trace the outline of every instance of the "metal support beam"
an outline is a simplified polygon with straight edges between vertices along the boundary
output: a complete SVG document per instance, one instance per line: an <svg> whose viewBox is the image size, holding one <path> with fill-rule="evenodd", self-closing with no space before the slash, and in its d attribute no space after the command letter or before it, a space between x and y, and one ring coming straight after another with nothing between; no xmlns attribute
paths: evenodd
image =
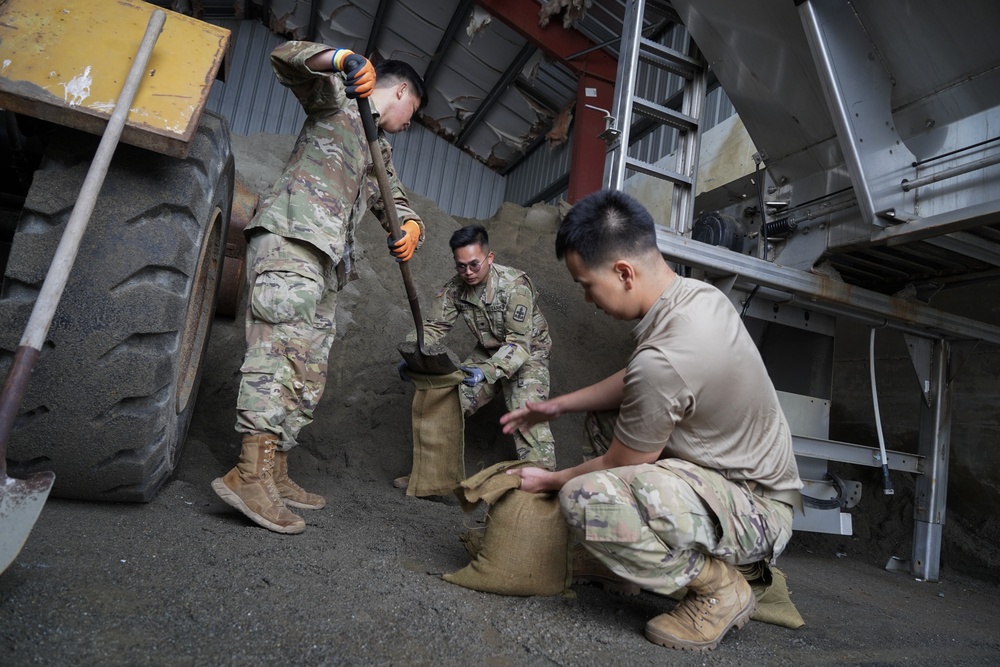
<svg viewBox="0 0 1000 667"><path fill-rule="evenodd" d="M884 244L891 246L917 241L958 231L1000 222L1000 200L993 200L979 204L883 228L871 233L872 244Z"/></svg>
<svg viewBox="0 0 1000 667"><path fill-rule="evenodd" d="M613 101L614 90L612 85L600 79L585 74L580 76L577 89L576 110L572 135L572 151L567 199L571 205L591 192L601 189L606 155L606 145L598 137L605 129L603 115L586 108L587 104L605 109L609 109Z"/></svg>
<svg viewBox="0 0 1000 667"><path fill-rule="evenodd" d="M892 78L853 7L843 0L805 0L797 4L803 29L812 54L848 172L865 222L875 226L879 212L891 209L914 216L915 195L901 191L900 182L912 173L914 157L896 132L891 109Z"/></svg>
<svg viewBox="0 0 1000 667"><path fill-rule="evenodd" d="M431 90L436 75L445 55L454 42L454 38L463 24L468 20L473 0L461 0L452 16L446 29L428 65L423 77L425 88Z"/></svg>
<svg viewBox="0 0 1000 667"><path fill-rule="evenodd" d="M510 85L520 74L525 65L536 51L536 47L528 42L521 50L479 106L463 126L455 141L455 145L461 148L465 148L465 144L473 131L478 124L499 100L501 96L505 93Z"/></svg>
<svg viewBox="0 0 1000 667"><path fill-rule="evenodd" d="M994 243L966 232L956 232L944 236L936 237L926 240L928 244L996 266L1000 266L1000 244Z"/></svg>
<svg viewBox="0 0 1000 667"><path fill-rule="evenodd" d="M578 74L586 73L596 78L602 79L613 85L615 80L617 65L616 59L603 50L589 50L595 45L579 32L563 29L559 22L551 22L544 28L538 25L539 4L533 0L476 0L477 4L484 8L525 39L544 51L549 56L561 62ZM572 57L582 52L586 52L584 56Z"/></svg>
<svg viewBox="0 0 1000 667"><path fill-rule="evenodd" d="M380 0L378 5L369 37L364 53L365 57L371 58L374 53L378 43L379 38L383 28L389 5L391 4L392 0ZM318 5L318 2L314 2L313 5Z"/></svg>
<svg viewBox="0 0 1000 667"><path fill-rule="evenodd" d="M914 533L911 563L911 569L914 575L929 581L937 581L939 577L940 553L946 506L948 467L950 445L952 390L948 377L950 350L948 341L936 340L931 355L931 406L921 403L919 438L919 454L924 457L925 467L924 474L917 478L914 506Z"/></svg>
<svg viewBox="0 0 1000 667"><path fill-rule="evenodd" d="M927 306L850 285L819 274L783 266L699 242L673 233L658 225L657 234L659 248L667 259L690 267L720 274L739 274L745 281L788 295L792 304L836 315L847 315L926 337L954 337L1000 344L1000 327L968 318L952 315Z"/></svg>
<svg viewBox="0 0 1000 667"><path fill-rule="evenodd" d="M477 3L548 56L564 64L578 76L577 99L572 136L572 163L570 168L568 197L570 202L600 188L605 159L606 145L597 136L605 130L602 117L585 109L584 103L609 109L617 70L617 60L575 30L566 30L557 22L551 22L543 28L538 23L539 5L533 0L477 0ZM588 88L596 92L596 97L587 97Z"/></svg>

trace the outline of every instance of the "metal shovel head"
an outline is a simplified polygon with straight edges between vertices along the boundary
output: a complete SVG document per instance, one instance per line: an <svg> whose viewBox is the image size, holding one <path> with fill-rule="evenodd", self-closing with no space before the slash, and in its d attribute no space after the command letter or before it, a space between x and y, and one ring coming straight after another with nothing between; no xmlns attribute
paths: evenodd
<svg viewBox="0 0 1000 667"><path fill-rule="evenodd" d="M444 345L439 343L425 344L422 349L418 347L417 341L401 343L397 348L407 365L409 370L419 374L432 375L447 375L458 371L460 361L456 355Z"/></svg>
<svg viewBox="0 0 1000 667"><path fill-rule="evenodd" d="M5 476L0 481L0 573L6 570L20 552L38 517L52 488L56 474L52 472L41 472L23 480Z"/></svg>

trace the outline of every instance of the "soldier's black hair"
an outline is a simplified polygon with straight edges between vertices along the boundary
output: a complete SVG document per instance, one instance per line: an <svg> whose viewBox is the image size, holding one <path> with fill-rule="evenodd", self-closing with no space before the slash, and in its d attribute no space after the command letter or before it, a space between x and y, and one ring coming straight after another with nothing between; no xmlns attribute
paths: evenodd
<svg viewBox="0 0 1000 667"><path fill-rule="evenodd" d="M455 231L450 238L449 245L453 251L474 244L480 246L483 250L488 252L489 248L489 239L487 231L481 224L473 224L461 228Z"/></svg>
<svg viewBox="0 0 1000 667"><path fill-rule="evenodd" d="M412 94L416 95L421 101L421 108L427 103L426 90L423 80L413 67L403 61L390 59L380 61L375 64L376 82L376 88L387 86L394 86L405 81L410 85Z"/></svg>
<svg viewBox="0 0 1000 667"><path fill-rule="evenodd" d="M655 224L649 212L636 200L623 192L607 189L588 195L575 204L560 224L556 238L556 257L561 260L569 250L576 252L585 266L596 267L616 256L634 256L657 250Z"/></svg>

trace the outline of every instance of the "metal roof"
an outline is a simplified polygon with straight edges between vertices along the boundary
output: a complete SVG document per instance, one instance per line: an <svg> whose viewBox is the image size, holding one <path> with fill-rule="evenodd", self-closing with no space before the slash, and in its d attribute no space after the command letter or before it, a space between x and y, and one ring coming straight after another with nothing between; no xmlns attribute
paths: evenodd
<svg viewBox="0 0 1000 667"><path fill-rule="evenodd" d="M576 77L566 66L547 60L540 49L470 0L264 0L254 3L243 0L202 0L199 12L204 19L255 18L280 38L315 41L349 49L375 59L399 59L412 65L428 82L427 102L416 121L502 174L540 144L560 112L576 98ZM240 42L236 43L233 56L239 57ZM278 107L274 112L278 117L285 111Z"/></svg>
<svg viewBox="0 0 1000 667"><path fill-rule="evenodd" d="M232 55L237 79L225 85L224 100L217 98L209 102L232 104L228 114L234 131L246 133L251 127L260 126L262 131L298 132L297 104L275 84L265 55L283 39L311 40L350 49L376 59L395 58L409 63L424 77L428 87L427 103L415 119L421 126L503 177L523 167L509 200L524 204L557 196L565 186L573 124L564 122L570 113L601 113L585 108L575 108L578 75L567 65L597 49L617 58L625 0L479 0L522 25L550 22L591 45L561 62L547 55L547 46L534 43L471 0L173 0L173 8L183 12L189 3L200 17L215 23L235 18L252 19L267 28L267 36L249 39L245 28L235 35ZM688 37L668 1L647 0L647 23L643 36L675 48L685 48ZM670 152L675 138L663 130L634 134L642 143L638 149L651 161ZM645 91L649 97L666 100L681 86L675 74L652 80L655 91Z"/></svg>

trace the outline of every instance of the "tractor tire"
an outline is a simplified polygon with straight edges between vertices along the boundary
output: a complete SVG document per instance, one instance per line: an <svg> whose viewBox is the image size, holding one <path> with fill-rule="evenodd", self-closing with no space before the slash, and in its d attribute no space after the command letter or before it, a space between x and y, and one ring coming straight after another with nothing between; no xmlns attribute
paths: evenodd
<svg viewBox="0 0 1000 667"><path fill-rule="evenodd" d="M193 411L215 307L233 194L234 162L226 120L205 111L187 157L184 161L122 144L118 146L27 389L8 445L9 475L20 478L45 469L56 472L53 496L93 500L146 502L152 499L177 465ZM97 147L98 138L61 127L33 179L15 234L0 296L0 369L5 377Z"/></svg>

